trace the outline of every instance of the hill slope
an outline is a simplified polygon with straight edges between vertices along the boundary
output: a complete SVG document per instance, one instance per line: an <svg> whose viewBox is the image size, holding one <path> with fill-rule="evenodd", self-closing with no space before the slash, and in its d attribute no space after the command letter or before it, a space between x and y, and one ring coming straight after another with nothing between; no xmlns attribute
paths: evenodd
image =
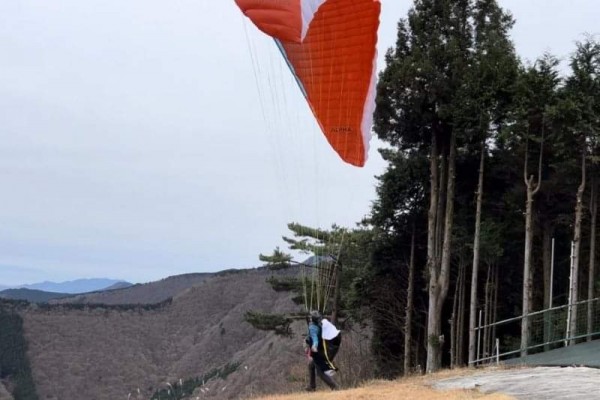
<svg viewBox="0 0 600 400"><path fill-rule="evenodd" d="M51 301L51 303L62 303L105 304L111 305L122 304L154 304L162 302L202 282L206 279L215 274L205 273L195 273L193 274L186 274L169 277L158 281L142 284L138 284L122 288L117 288L94 292L81 294L59 300Z"/></svg>
<svg viewBox="0 0 600 400"><path fill-rule="evenodd" d="M122 308L94 307L83 309L77 305L54 305L49 308L30 306L22 312L33 374L40 397L49 400L87 398L98 400L124 398L140 389L141 398L148 399L155 390L166 387L164 382L175 382L205 375L212 370L230 364L238 367L225 380L213 379L195 393L199 396L217 398L232 398L301 389L305 384L305 362L302 352L302 336L307 328L304 321L293 322L291 337L283 337L270 332L258 331L244 321L244 313L250 309L274 314L300 310L292 301L290 292L275 292L265 280L272 275L289 275L291 271L272 272L264 269L257 269L208 278L200 284L177 295L170 304L154 309L139 307ZM368 347L367 339L360 346ZM344 358L341 350L339 358Z"/></svg>
<svg viewBox="0 0 600 400"><path fill-rule="evenodd" d="M31 302L36 302L38 303L47 302L50 300L63 297L70 296L69 294L63 293L46 292L46 291L37 290L21 288L22 289L8 289L0 291L0 298L3 298L17 300L25 300Z"/></svg>

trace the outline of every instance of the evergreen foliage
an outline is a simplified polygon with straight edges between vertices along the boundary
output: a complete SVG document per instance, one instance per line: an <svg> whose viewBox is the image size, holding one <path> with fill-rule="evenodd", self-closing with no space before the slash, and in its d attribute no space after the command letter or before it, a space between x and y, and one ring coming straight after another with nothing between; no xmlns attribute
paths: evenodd
<svg viewBox="0 0 600 400"><path fill-rule="evenodd" d="M282 335L289 335L290 331L289 326L292 321L290 318L282 314L267 314L254 311L247 311L244 316L244 320L252 325L256 329L268 331L273 331L277 334Z"/></svg>
<svg viewBox="0 0 600 400"><path fill-rule="evenodd" d="M387 376L401 373L404 307L406 303L409 255L412 226L416 231L415 315L412 328L414 368L423 370L426 362L423 346L428 343L427 316L430 297L432 266L439 262L434 248L432 261L428 261L428 217L430 209L432 158L438 163L434 170L443 179L453 135L456 139L455 191L452 199L443 199L437 210L443 210L447 201L453 201L451 256L449 288L458 285L459 265L467 265L470 276L475 220L475 204L481 149L485 158L480 240L481 272L475 285L479 286L477 302L479 310L487 300L484 289L490 279L489 271L499 268L497 287L498 306L492 318L496 320L517 316L522 312L525 186L524 175L537 175L538 162L541 158L541 188L533 203L532 292L532 311L542 309L548 301L550 238L556 238L554 305L566 303L570 246L574 233L576 194L582 178L582 155L588 161L587 192L593 184L597 191L598 160L600 59L598 55L598 41L591 37L576 45L567 77L561 77L559 61L553 55L543 54L533 65L525 65L519 60L509 35L514 22L509 12L501 8L496 0L416 0L406 19L399 20L396 45L386 53L386 66L379 79L374 131L389 147L380 151L388 167L378 179L377 196L366 222L374 240L366 251L370 254L367 271L362 275L360 288L374 326L373 346L379 369ZM443 364L448 365L451 301L445 301L438 311L445 343L436 336L434 342L441 352ZM584 217L581 237L582 263L598 257L598 249L591 253L590 217ZM514 343L520 332L508 332L501 343ZM592 209L592 194L583 197L584 208ZM433 224L435 241L442 232L439 220ZM453 289L448 292L449 300L455 300ZM596 275L586 280L599 281Z"/></svg>
<svg viewBox="0 0 600 400"><path fill-rule="evenodd" d="M301 279L292 277L278 278L272 276L266 280L272 287L276 292L288 291L296 293L301 293L303 288L303 284Z"/></svg>
<svg viewBox="0 0 600 400"><path fill-rule="evenodd" d="M271 256L260 254L259 256L259 260L266 263L267 268L274 270L289 268L292 257L291 255L285 253L278 248L280 247L276 247Z"/></svg>
<svg viewBox="0 0 600 400"><path fill-rule="evenodd" d="M169 306L172 302L173 298L169 298L161 302L150 304L114 304L114 305L98 303L71 303L55 304L41 303L36 305L39 309L51 311L52 310L77 310L81 311L88 310L103 310L110 311L108 310L119 311L138 311L136 312L161 310Z"/></svg>
<svg viewBox="0 0 600 400"><path fill-rule="evenodd" d="M27 345L24 335L22 318L19 314L5 304L0 304L0 379L9 380L14 388L12 394L15 400L37 400L38 397L33 379L31 370L27 356Z"/></svg>

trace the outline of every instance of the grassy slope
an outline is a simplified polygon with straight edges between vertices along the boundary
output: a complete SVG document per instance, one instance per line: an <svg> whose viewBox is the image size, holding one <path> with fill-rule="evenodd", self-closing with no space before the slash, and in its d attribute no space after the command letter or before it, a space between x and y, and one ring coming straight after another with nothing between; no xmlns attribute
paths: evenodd
<svg viewBox="0 0 600 400"><path fill-rule="evenodd" d="M452 371L444 371L432 376L415 377L393 381L372 381L358 388L333 392L323 389L314 393L298 393L263 397L258 400L368 400L373 399L384 400L409 399L420 400L424 399L431 400L462 400L473 399L496 400L514 400L510 396L499 394L483 394L475 390L461 390L441 391L430 388L429 384L432 380L448 378L472 373L472 371L459 369Z"/></svg>

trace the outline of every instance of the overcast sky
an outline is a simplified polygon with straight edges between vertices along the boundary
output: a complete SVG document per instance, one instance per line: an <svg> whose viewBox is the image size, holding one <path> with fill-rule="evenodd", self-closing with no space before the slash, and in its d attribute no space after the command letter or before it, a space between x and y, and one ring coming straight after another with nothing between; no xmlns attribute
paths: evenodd
<svg viewBox="0 0 600 400"><path fill-rule="evenodd" d="M375 177L384 167L373 140L367 167L360 169L343 163L326 142L273 43L244 19L232 0L1 0L0 6L0 286L101 276L141 283L183 273L259 266L258 253L269 253L278 246L290 221L326 228L333 223L351 227L367 213L374 197ZM531 61L547 50L565 59L574 49L574 41L583 39L583 33L599 33L599 0L499 0L518 20L512 35L520 56ZM386 49L395 43L397 20L405 15L411 3L407 0L382 0L379 52L379 69Z"/></svg>

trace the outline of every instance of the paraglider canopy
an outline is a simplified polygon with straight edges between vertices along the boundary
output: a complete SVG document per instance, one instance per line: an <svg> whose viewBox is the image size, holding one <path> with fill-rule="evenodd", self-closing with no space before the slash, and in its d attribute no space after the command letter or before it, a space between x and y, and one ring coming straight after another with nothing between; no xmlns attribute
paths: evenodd
<svg viewBox="0 0 600 400"><path fill-rule="evenodd" d="M356 166L363 166L367 157L375 104L377 30L379 25L380 0L235 0L242 11L261 31L274 38L327 140L344 161Z"/></svg>

